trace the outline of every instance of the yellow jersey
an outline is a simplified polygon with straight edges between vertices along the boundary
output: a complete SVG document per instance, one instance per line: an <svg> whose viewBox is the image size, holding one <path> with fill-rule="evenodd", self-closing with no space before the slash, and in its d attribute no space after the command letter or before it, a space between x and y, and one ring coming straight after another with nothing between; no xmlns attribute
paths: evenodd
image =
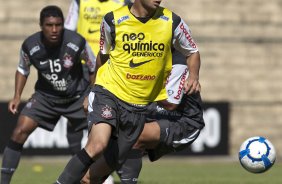
<svg viewBox="0 0 282 184"><path fill-rule="evenodd" d="M110 58L98 71L96 79L96 83L104 87L120 99L126 102L136 104L146 104L158 100L162 100L167 98L165 87L165 81L171 69L172 61L171 47L172 41L172 12L165 8L159 7L152 18L145 23L143 23L133 16L129 10L129 7L125 6L113 12L113 20L103 20L101 27L101 35L100 48L102 53L109 53ZM104 45L108 40L112 40L109 51L102 50L109 47ZM114 28L109 32L109 28L112 21ZM113 38L105 38L105 35L110 36Z"/></svg>
<svg viewBox="0 0 282 184"><path fill-rule="evenodd" d="M102 21L103 16L107 13L121 7L125 4L125 0L110 0L106 1L92 0L80 0L79 9L79 16L77 24L77 32L81 34L81 35L85 37L95 55L97 55L99 51L100 29L100 25Z"/></svg>

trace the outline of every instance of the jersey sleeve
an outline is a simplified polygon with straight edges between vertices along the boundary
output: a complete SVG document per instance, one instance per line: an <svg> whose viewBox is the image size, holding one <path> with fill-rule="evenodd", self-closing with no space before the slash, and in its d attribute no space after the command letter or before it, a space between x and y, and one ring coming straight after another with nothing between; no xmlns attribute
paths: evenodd
<svg viewBox="0 0 282 184"><path fill-rule="evenodd" d="M176 23L178 23L174 29L173 32L173 45L175 49L181 52L184 56L188 56L198 51L198 48L193 38L192 37L191 31L186 23L179 17L180 19L181 20Z"/></svg>
<svg viewBox="0 0 282 184"><path fill-rule="evenodd" d="M22 48L20 51L20 55L19 64L17 70L17 71L23 75L28 76L30 72L30 64L31 66L30 60L28 54L26 54L23 50Z"/></svg>
<svg viewBox="0 0 282 184"><path fill-rule="evenodd" d="M180 104L181 101L184 94L183 88L184 86L185 81L187 78L189 73L188 70L187 66L182 64L176 64L172 66L172 69L167 79L166 86L167 95L168 95L167 101L174 104Z"/></svg>
<svg viewBox="0 0 282 184"><path fill-rule="evenodd" d="M111 30L112 32L112 26L110 25L112 21L110 20L109 16L106 16L110 14L107 14L103 19L100 28L100 50L102 54L109 54L111 48L112 48L113 41Z"/></svg>
<svg viewBox="0 0 282 184"><path fill-rule="evenodd" d="M85 61L87 66L90 73L93 73L95 71L96 63L96 58L94 54L91 49L91 48L87 42L85 43L85 47L82 51L81 55L81 59Z"/></svg>
<svg viewBox="0 0 282 184"><path fill-rule="evenodd" d="M72 0L72 1L69 8L67 17L66 18L64 25L65 28L70 30L75 31L77 28L77 24L79 16L79 5L76 0Z"/></svg>

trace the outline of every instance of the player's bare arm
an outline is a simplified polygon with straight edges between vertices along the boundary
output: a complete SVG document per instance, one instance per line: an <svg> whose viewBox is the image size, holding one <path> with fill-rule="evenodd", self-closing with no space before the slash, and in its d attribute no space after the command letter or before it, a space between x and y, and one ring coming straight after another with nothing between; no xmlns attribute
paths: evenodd
<svg viewBox="0 0 282 184"><path fill-rule="evenodd" d="M199 52L196 52L187 57L187 63L189 70L189 75L186 81L185 80L184 89L185 93L190 94L191 94L195 93L200 92L201 88L199 80L199 72L201 63L200 59L200 55Z"/></svg>
<svg viewBox="0 0 282 184"><path fill-rule="evenodd" d="M11 113L16 114L18 111L18 107L20 103L21 97L21 95L27 80L27 76L23 75L19 72L17 70L15 78L16 83L15 81L15 93L13 99L9 102L8 109Z"/></svg>

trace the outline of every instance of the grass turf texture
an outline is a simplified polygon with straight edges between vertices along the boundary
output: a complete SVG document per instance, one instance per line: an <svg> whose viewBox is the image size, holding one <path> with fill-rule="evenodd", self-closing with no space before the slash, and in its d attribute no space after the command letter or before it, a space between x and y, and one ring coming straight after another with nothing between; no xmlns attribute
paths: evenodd
<svg viewBox="0 0 282 184"><path fill-rule="evenodd" d="M167 157L153 163L144 158L143 168L139 178L139 184L282 184L282 178L281 172L282 168L282 163L277 163L268 171L262 174L253 174L246 171L242 168L237 160L205 158L202 160L199 158L189 158L185 157L175 158ZM51 158L39 157L35 159L23 157L19 167L13 178L12 184L34 184L38 183L43 184L50 184L55 181L69 159L65 157L61 158ZM114 173L115 182L116 184L120 183L117 176Z"/></svg>

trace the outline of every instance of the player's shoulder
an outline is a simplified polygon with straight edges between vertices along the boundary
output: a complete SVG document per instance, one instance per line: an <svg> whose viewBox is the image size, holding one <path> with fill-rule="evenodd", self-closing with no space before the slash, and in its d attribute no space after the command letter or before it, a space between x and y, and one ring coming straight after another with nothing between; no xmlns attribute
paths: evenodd
<svg viewBox="0 0 282 184"><path fill-rule="evenodd" d="M81 38L79 37L83 38L80 34L75 31L67 29L64 29L64 34L63 32L64 36L68 38L68 37L73 38L71 37L76 37Z"/></svg>
<svg viewBox="0 0 282 184"><path fill-rule="evenodd" d="M124 14L122 13L126 14L130 12L129 10L132 5L132 3L130 4L128 4L124 6L122 6L116 9L111 12L110 12L107 14L111 13L115 13L113 14L119 13Z"/></svg>
<svg viewBox="0 0 282 184"><path fill-rule="evenodd" d="M171 21L172 19L173 12L167 8L161 6L160 5L156 11L155 16L154 14L153 19L161 19L165 21Z"/></svg>
<svg viewBox="0 0 282 184"><path fill-rule="evenodd" d="M23 43L28 44L35 42L38 42L36 41L40 40L41 36L40 37L41 33L42 32L37 32L29 36L25 39Z"/></svg>
<svg viewBox="0 0 282 184"><path fill-rule="evenodd" d="M29 36L24 40L22 44L22 48L27 51L28 50L30 50L36 47L35 51L36 50L40 50L38 49L39 47L40 44L41 46L41 31L39 32L37 32Z"/></svg>
<svg viewBox="0 0 282 184"><path fill-rule="evenodd" d="M104 18L105 22L109 25L112 25L114 21L114 15L118 13L119 14L126 14L128 11L130 5L124 5L126 6L122 6L114 10L109 12L106 14L105 14Z"/></svg>
<svg viewBox="0 0 282 184"><path fill-rule="evenodd" d="M67 41L71 41L84 42L85 40L85 38L81 35L75 31L70 30L66 29L64 31L64 40Z"/></svg>
<svg viewBox="0 0 282 184"><path fill-rule="evenodd" d="M78 33L77 32L65 29L64 31L63 42L63 46L70 47L72 48L76 51L81 50L85 47L86 43L86 42L85 38Z"/></svg>
<svg viewBox="0 0 282 184"><path fill-rule="evenodd" d="M180 23L182 19L179 15L174 12L172 12L173 27L174 28L176 28Z"/></svg>

